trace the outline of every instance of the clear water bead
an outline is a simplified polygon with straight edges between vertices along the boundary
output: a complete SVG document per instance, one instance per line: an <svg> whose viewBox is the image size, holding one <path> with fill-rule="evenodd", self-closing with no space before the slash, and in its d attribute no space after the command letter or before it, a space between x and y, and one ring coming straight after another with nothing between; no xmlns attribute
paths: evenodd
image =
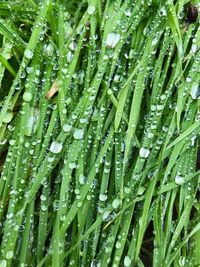
<svg viewBox="0 0 200 267"><path fill-rule="evenodd" d="M32 59L33 55L33 53L30 49L26 49L24 52L24 56L28 59Z"/></svg>
<svg viewBox="0 0 200 267"><path fill-rule="evenodd" d="M184 177L180 176L181 175L176 175L175 179L175 183L179 185L180 185L184 184L185 180L184 182Z"/></svg>
<svg viewBox="0 0 200 267"><path fill-rule="evenodd" d="M109 33L106 40L106 46L111 48L115 48L118 43L120 40L121 36L119 34L115 33L111 32L113 33Z"/></svg>
<svg viewBox="0 0 200 267"><path fill-rule="evenodd" d="M116 209L120 206L121 202L121 200L119 199L114 199L112 203L112 207L115 209Z"/></svg>
<svg viewBox="0 0 200 267"><path fill-rule="evenodd" d="M75 139L83 139L84 133L84 129L80 129L76 128L73 135Z"/></svg>
<svg viewBox="0 0 200 267"><path fill-rule="evenodd" d="M7 112L4 117L3 120L4 123L10 123L13 118L13 112Z"/></svg>
<svg viewBox="0 0 200 267"><path fill-rule="evenodd" d="M192 85L190 95L191 93L191 97L194 99L199 99L200 97L200 91L199 84L196 82L195 81Z"/></svg>
<svg viewBox="0 0 200 267"><path fill-rule="evenodd" d="M30 102L32 99L32 93L30 92L25 92L23 95L23 100L27 102Z"/></svg>
<svg viewBox="0 0 200 267"><path fill-rule="evenodd" d="M100 193L99 198L100 202L101 200L102 202L107 200L107 195L102 193Z"/></svg>
<svg viewBox="0 0 200 267"><path fill-rule="evenodd" d="M50 151L55 154L56 154L60 153L63 147L62 143L61 143L57 141L53 141L50 147Z"/></svg>
<svg viewBox="0 0 200 267"><path fill-rule="evenodd" d="M7 265L7 261L5 260L1 260L0 263L0 267L6 267Z"/></svg>
<svg viewBox="0 0 200 267"><path fill-rule="evenodd" d="M142 158L148 158L148 157L150 153L149 149L147 149L143 147L141 148L139 153Z"/></svg>
<svg viewBox="0 0 200 267"><path fill-rule="evenodd" d="M124 266L128 267L131 266L131 262L132 262L130 257L129 256L125 256L124 261Z"/></svg>
<svg viewBox="0 0 200 267"><path fill-rule="evenodd" d="M6 259L12 259L14 255L13 251L12 250L8 250L10 251L7 251L6 255Z"/></svg>
<svg viewBox="0 0 200 267"><path fill-rule="evenodd" d="M95 11L96 9L94 5L89 5L87 9L87 13L90 15L92 15Z"/></svg>
<svg viewBox="0 0 200 267"><path fill-rule="evenodd" d="M65 132L69 132L71 130L72 126L73 125L68 124L64 124L63 127L63 131Z"/></svg>

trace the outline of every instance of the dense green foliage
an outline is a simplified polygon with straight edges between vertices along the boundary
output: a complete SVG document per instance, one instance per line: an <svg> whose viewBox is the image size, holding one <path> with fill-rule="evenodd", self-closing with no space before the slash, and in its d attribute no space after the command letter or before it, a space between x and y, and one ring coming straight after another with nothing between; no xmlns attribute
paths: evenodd
<svg viewBox="0 0 200 267"><path fill-rule="evenodd" d="M200 125L200 32L198 10L200 6L199 1L194 1L192 7L188 0L165 1L139 0L86 0L52 1L17 0L0 2L0 223L0 267L61 266L85 267L152 266L156 267L181 266L200 266L200 220L199 183L200 167L198 153Z"/></svg>

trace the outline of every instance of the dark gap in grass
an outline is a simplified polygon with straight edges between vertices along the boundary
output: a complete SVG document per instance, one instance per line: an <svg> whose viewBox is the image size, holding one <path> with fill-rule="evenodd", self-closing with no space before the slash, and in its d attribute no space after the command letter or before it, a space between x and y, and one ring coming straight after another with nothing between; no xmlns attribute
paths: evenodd
<svg viewBox="0 0 200 267"><path fill-rule="evenodd" d="M196 171L200 170L200 147L199 145L197 151L196 164Z"/></svg>
<svg viewBox="0 0 200 267"><path fill-rule="evenodd" d="M196 209L193 205L190 211L189 219L191 222L194 218L195 220L195 218L197 214L197 213Z"/></svg>
<svg viewBox="0 0 200 267"><path fill-rule="evenodd" d="M196 194L195 198L199 201L200 199L200 188L198 188Z"/></svg>
<svg viewBox="0 0 200 267"><path fill-rule="evenodd" d="M8 95L8 93L13 82L14 77L13 79L13 77L8 70L5 70L4 75L2 82L2 83L0 91L0 101L4 99L3 98L7 95ZM3 87L3 91L2 89Z"/></svg>
<svg viewBox="0 0 200 267"><path fill-rule="evenodd" d="M153 226L153 222L151 221L150 221L144 235L144 240L140 255L140 257L142 261L145 266L145 267L149 267L153 266L152 257L150 257L150 254L153 255L153 248L154 248L152 236L154 236L153 232L154 230ZM146 253L148 250L148 254Z"/></svg>
<svg viewBox="0 0 200 267"><path fill-rule="evenodd" d="M172 221L174 221L178 220L178 208L179 198L177 194L174 204L175 203L174 207L173 205L172 217Z"/></svg>

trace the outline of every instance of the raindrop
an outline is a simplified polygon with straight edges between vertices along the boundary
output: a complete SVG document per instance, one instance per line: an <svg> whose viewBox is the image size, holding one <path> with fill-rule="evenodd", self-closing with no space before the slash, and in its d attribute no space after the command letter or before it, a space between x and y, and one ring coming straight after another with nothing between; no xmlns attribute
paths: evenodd
<svg viewBox="0 0 200 267"><path fill-rule="evenodd" d="M45 195L41 195L40 198L41 201L45 201L47 199Z"/></svg>
<svg viewBox="0 0 200 267"><path fill-rule="evenodd" d="M75 169L76 168L76 164L74 162L70 162L72 163L69 163L69 168L71 169Z"/></svg>
<svg viewBox="0 0 200 267"><path fill-rule="evenodd" d="M6 255L6 259L12 259L14 255L13 251L12 250L8 250L10 251L7 251Z"/></svg>
<svg viewBox="0 0 200 267"><path fill-rule="evenodd" d="M30 49L26 49L24 53L24 55L27 59L31 59L33 57L33 53Z"/></svg>
<svg viewBox="0 0 200 267"><path fill-rule="evenodd" d="M49 55L49 57L52 56L53 56L54 48L52 44L50 42L49 44L44 46L44 49L48 57Z"/></svg>
<svg viewBox="0 0 200 267"><path fill-rule="evenodd" d="M128 267L131 266L131 262L132 262L130 257L129 256L125 256L124 261L124 266Z"/></svg>
<svg viewBox="0 0 200 267"><path fill-rule="evenodd" d="M80 174L79 177L79 182L82 186L85 182L86 180L86 177L82 174Z"/></svg>
<svg viewBox="0 0 200 267"><path fill-rule="evenodd" d="M72 61L73 55L71 51L68 51L67 56L67 62L70 63Z"/></svg>
<svg viewBox="0 0 200 267"><path fill-rule="evenodd" d="M139 153L142 158L148 158L148 157L150 153L149 149L143 148L144 147L141 148Z"/></svg>
<svg viewBox="0 0 200 267"><path fill-rule="evenodd" d="M107 200L107 195L102 193L100 193L99 198L99 200L103 202Z"/></svg>
<svg viewBox="0 0 200 267"><path fill-rule="evenodd" d="M197 82L194 82L192 85L191 92L190 93L192 98L195 99L199 99L200 98L200 94L199 85Z"/></svg>
<svg viewBox="0 0 200 267"><path fill-rule="evenodd" d="M179 259L179 265L182 266L180 267L185 266L185 257L181 256Z"/></svg>
<svg viewBox="0 0 200 267"><path fill-rule="evenodd" d="M45 205L41 205L41 210L43 211L47 211L48 207Z"/></svg>
<svg viewBox="0 0 200 267"><path fill-rule="evenodd" d="M110 48L115 48L115 47L118 43L120 40L121 36L119 34L115 33L109 33L106 40L106 46Z"/></svg>
<svg viewBox="0 0 200 267"><path fill-rule="evenodd" d="M13 112L7 112L4 117L3 120L4 123L10 123L13 117Z"/></svg>
<svg viewBox="0 0 200 267"><path fill-rule="evenodd" d="M5 260L1 260L0 263L0 267L6 267L7 265L7 261Z"/></svg>
<svg viewBox="0 0 200 267"><path fill-rule="evenodd" d="M73 135L75 139L82 139L84 135L84 129L80 129L76 128Z"/></svg>
<svg viewBox="0 0 200 267"><path fill-rule="evenodd" d="M110 211L109 210L108 210L104 212L102 217L105 222L109 217L110 213Z"/></svg>
<svg viewBox="0 0 200 267"><path fill-rule="evenodd" d="M127 10L123 13L128 17L132 16L131 15L131 10Z"/></svg>
<svg viewBox="0 0 200 267"><path fill-rule="evenodd" d="M175 179L175 183L179 185L180 185L184 184L185 180L184 182L184 177L180 176L181 175L176 175Z"/></svg>
<svg viewBox="0 0 200 267"><path fill-rule="evenodd" d="M69 132L71 130L72 126L73 125L68 124L64 124L63 127L63 131L65 132Z"/></svg>
<svg viewBox="0 0 200 267"><path fill-rule="evenodd" d="M114 199L112 203L112 207L115 209L116 209L120 206L121 202L121 200L119 199Z"/></svg>
<svg viewBox="0 0 200 267"><path fill-rule="evenodd" d="M87 9L87 13L90 15L92 15L95 11L96 9L94 5L89 5Z"/></svg>
<svg viewBox="0 0 200 267"><path fill-rule="evenodd" d="M157 37L153 39L152 42L152 46L156 45L158 43L159 39Z"/></svg>
<svg viewBox="0 0 200 267"><path fill-rule="evenodd" d="M166 16L167 14L166 8L164 7L163 6L160 10L160 15L162 16Z"/></svg>
<svg viewBox="0 0 200 267"><path fill-rule="evenodd" d="M25 92L23 95L23 100L27 102L30 102L32 98L32 93L30 92Z"/></svg>
<svg viewBox="0 0 200 267"><path fill-rule="evenodd" d="M63 147L62 143L61 143L57 141L53 141L50 147L50 151L55 154L56 154L60 153Z"/></svg>

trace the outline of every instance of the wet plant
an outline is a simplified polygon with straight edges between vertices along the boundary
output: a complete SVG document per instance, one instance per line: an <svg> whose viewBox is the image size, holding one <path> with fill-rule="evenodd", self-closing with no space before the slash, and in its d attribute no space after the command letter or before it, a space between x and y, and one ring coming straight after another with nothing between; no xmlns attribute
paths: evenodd
<svg viewBox="0 0 200 267"><path fill-rule="evenodd" d="M72 266L103 266L140 266L165 266L200 266L199 250L200 246L199 158L200 102L200 49L199 1L175 0L162 1L150 0L139 1L133 0L102 1L98 0L78 1L30 0L26 1L1 1L0 6L0 267L25 266L49 267Z"/></svg>

